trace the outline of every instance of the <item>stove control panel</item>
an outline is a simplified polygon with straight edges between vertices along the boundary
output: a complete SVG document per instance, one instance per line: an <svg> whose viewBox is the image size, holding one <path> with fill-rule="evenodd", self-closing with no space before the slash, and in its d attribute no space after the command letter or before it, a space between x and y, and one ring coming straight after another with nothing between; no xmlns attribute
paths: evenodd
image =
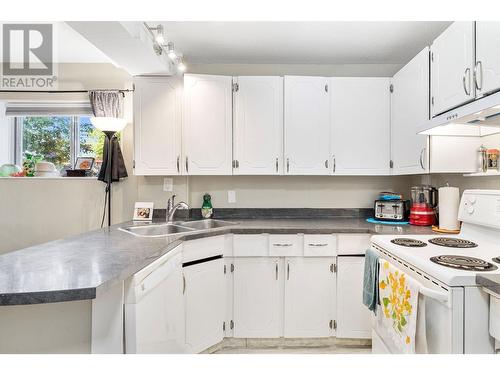
<svg viewBox="0 0 500 375"><path fill-rule="evenodd" d="M463 222L500 229L500 190L465 190L462 195L459 210L458 219Z"/></svg>

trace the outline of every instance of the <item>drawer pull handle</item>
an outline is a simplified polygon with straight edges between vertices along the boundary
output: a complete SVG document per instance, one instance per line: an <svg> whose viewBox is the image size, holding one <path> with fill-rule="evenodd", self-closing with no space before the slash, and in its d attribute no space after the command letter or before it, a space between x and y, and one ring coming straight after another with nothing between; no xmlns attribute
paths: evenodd
<svg viewBox="0 0 500 375"><path fill-rule="evenodd" d="M308 246L315 247L324 247L329 245L326 243L309 243Z"/></svg>
<svg viewBox="0 0 500 375"><path fill-rule="evenodd" d="M274 243L273 246L280 247L288 247L293 246L293 244L287 243L281 244L283 243Z"/></svg>

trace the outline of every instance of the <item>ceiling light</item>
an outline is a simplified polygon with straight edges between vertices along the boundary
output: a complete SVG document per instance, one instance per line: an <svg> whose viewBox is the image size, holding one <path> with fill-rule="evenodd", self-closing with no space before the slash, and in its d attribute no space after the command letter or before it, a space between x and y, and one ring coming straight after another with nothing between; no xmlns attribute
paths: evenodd
<svg viewBox="0 0 500 375"><path fill-rule="evenodd" d="M180 61L177 66L177 69L181 72L185 72L186 70L186 65L182 62L184 61Z"/></svg>
<svg viewBox="0 0 500 375"><path fill-rule="evenodd" d="M156 32L155 41L160 45L164 45L165 43L164 31L163 26L159 24L156 28Z"/></svg>
<svg viewBox="0 0 500 375"><path fill-rule="evenodd" d="M173 61L175 61L177 57L177 55L174 49L174 44L173 42L169 42L167 45L167 47L168 57Z"/></svg>

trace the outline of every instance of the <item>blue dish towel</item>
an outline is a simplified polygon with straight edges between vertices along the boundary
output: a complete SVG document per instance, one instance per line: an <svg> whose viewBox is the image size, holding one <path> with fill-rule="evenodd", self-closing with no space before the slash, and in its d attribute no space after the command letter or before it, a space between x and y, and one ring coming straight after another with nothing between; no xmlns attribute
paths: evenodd
<svg viewBox="0 0 500 375"><path fill-rule="evenodd" d="M376 311L379 299L378 279L379 269L379 257L377 253L372 249L367 249L365 256L364 274L363 287L363 304L368 307L369 310L374 312L376 316Z"/></svg>

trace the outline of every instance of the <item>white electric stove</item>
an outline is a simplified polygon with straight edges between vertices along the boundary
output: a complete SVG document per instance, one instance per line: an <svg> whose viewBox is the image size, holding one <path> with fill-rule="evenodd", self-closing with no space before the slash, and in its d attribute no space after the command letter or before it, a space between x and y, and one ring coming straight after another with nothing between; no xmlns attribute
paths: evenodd
<svg viewBox="0 0 500 375"><path fill-rule="evenodd" d="M382 258L387 260L402 271L408 274L420 284L419 304L426 307L423 314L419 310L418 324L426 325L416 338L417 352L438 353L493 353L495 349L494 340L488 332L489 297L476 283L476 274L500 273L500 190L465 190L462 196L459 211L459 219L463 224L459 235L377 235L372 237L372 248L376 250ZM378 353L393 353L397 352L376 317L373 326L373 352Z"/></svg>

